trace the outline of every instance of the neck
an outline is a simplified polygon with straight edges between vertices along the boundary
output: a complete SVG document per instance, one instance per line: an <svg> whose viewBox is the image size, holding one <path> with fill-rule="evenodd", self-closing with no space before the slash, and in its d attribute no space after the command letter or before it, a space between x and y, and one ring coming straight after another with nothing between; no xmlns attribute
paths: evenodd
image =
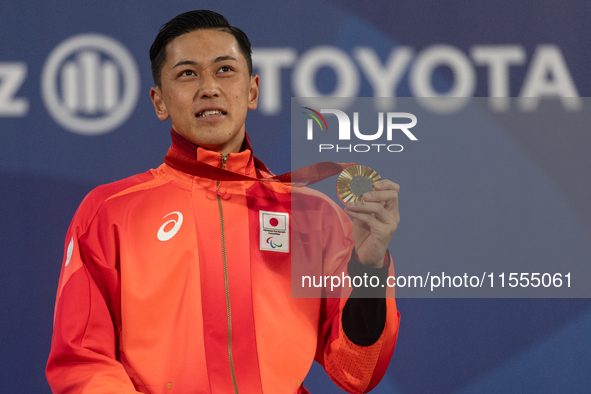
<svg viewBox="0 0 591 394"><path fill-rule="evenodd" d="M225 145L223 148L213 148L208 150L211 150L219 153L223 156L226 156L231 153L237 153L244 149L242 149L242 147L244 142L244 138L240 141ZM202 147L205 149L209 149L207 147Z"/></svg>
<svg viewBox="0 0 591 394"><path fill-rule="evenodd" d="M199 146L193 143L182 136L173 129L171 129L172 145L173 149L178 152L193 158L196 158L196 153ZM206 147L202 147L200 148L211 150L219 153L225 156L230 153L234 153L241 152L245 150L251 150L250 143L247 135L245 134L243 139L239 145L231 149L223 149L219 150L213 149L209 149Z"/></svg>

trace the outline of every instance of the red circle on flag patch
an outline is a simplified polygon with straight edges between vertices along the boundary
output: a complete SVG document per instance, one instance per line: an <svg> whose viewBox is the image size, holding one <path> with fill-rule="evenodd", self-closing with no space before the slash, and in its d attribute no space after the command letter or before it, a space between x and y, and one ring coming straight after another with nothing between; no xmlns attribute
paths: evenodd
<svg viewBox="0 0 591 394"><path fill-rule="evenodd" d="M269 220L269 224L274 227L278 225L279 222L278 221L276 218L272 218Z"/></svg>

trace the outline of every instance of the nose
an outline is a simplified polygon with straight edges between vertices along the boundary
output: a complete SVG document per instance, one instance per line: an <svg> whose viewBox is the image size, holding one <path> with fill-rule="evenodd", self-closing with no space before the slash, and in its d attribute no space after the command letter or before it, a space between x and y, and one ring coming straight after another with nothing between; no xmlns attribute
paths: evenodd
<svg viewBox="0 0 591 394"><path fill-rule="evenodd" d="M220 93L218 83L214 75L211 72L207 71L201 74L201 82L199 87L198 96L203 99L219 97Z"/></svg>

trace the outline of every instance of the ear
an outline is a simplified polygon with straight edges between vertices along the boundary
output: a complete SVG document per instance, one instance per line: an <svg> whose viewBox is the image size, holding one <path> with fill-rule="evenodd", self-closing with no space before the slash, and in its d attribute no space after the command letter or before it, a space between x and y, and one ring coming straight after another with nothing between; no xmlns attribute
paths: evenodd
<svg viewBox="0 0 591 394"><path fill-rule="evenodd" d="M253 110L257 109L258 101L259 87L260 79L258 75L255 75L250 77L250 85L249 98L248 109Z"/></svg>
<svg viewBox="0 0 591 394"><path fill-rule="evenodd" d="M163 121L167 120L169 118L169 114L165 104L162 98L163 97L161 89L158 87L151 87L150 93L151 99L155 109L156 114L159 119Z"/></svg>

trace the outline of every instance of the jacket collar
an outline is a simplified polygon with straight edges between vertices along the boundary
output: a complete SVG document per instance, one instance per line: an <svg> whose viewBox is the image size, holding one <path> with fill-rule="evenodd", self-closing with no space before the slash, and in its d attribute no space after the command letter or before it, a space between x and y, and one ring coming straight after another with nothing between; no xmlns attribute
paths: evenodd
<svg viewBox="0 0 591 394"><path fill-rule="evenodd" d="M171 151L175 152L187 158L207 164L211 166L221 167L222 163L222 154L197 146L182 136L173 129L171 129L171 134L172 142ZM258 170L270 173L264 164L254 157L248 134L245 133L245 137L239 153L229 153L227 159L227 169L235 173L256 177L256 170ZM190 173L187 168L180 168L180 170ZM191 164L191 160L187 160L187 166Z"/></svg>

